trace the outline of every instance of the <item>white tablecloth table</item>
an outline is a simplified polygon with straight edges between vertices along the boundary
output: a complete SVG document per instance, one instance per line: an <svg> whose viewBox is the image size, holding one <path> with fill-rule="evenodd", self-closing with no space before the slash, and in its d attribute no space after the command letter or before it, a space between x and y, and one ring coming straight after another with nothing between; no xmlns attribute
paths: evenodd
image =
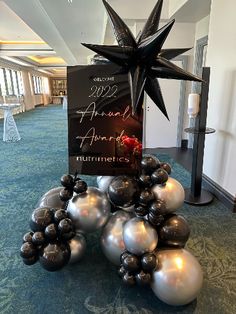
<svg viewBox="0 0 236 314"><path fill-rule="evenodd" d="M4 118L3 137L3 141L6 142L15 142L20 140L21 138L18 131L12 112L12 110L21 106L21 104L9 104L3 103L5 104L0 104L0 110L1 108L4 112Z"/></svg>

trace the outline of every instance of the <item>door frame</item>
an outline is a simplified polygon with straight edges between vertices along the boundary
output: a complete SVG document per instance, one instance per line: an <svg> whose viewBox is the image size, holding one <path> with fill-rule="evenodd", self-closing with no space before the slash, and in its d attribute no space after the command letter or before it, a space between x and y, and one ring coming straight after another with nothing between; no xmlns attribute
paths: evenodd
<svg viewBox="0 0 236 314"><path fill-rule="evenodd" d="M181 147L182 136L183 130L184 118L184 114L186 106L186 88L187 84L186 81L181 80L180 85L179 109L178 114L178 121L177 132L176 147ZM147 116L146 112L147 108L146 106L147 102L147 95L145 92L144 102L143 131L143 147L147 148L146 147L146 120ZM175 61L179 61L183 64L182 65L183 70L187 71L188 61L188 57L187 55L183 55L177 57L172 60Z"/></svg>

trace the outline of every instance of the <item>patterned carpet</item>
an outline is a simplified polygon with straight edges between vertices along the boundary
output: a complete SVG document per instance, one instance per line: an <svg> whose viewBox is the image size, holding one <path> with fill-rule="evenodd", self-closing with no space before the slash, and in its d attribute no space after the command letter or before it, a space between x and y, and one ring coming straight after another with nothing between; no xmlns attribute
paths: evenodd
<svg viewBox="0 0 236 314"><path fill-rule="evenodd" d="M204 286L197 300L185 307L172 307L164 304L156 298L150 289L124 287L116 274L115 268L105 259L99 247L98 234L92 234L88 239L88 249L85 257L80 264L66 267L60 272L50 273L43 270L38 263L31 267L24 266L18 253L22 236L28 229L28 221L31 213L40 196L53 187L59 186L59 179L62 174L67 172L67 133L66 112L62 110L61 106L49 106L19 115L15 118L22 140L16 143L4 143L0 140L0 163L1 167L0 186L0 284L0 313L22 313L27 314L68 313L72 314L77 313L129 314L174 313L201 313L230 314L236 313L236 267L235 262L236 258L236 216L216 200L208 207L192 207L184 205L180 212L188 219L192 232L187 246L199 260L204 270ZM171 162L173 169L173 176L185 186L189 186L190 180L190 174L172 159L165 155L161 155L159 159ZM87 178L87 182L94 184L95 178ZM0 134L2 134L3 126L0 120Z"/></svg>

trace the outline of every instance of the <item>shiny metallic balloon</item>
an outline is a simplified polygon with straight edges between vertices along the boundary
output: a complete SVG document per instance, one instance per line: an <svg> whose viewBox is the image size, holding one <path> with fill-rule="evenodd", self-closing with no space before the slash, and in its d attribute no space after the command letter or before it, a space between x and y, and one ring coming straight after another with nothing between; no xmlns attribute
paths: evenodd
<svg viewBox="0 0 236 314"><path fill-rule="evenodd" d="M71 254L69 262L69 264L73 264L78 262L83 258L86 248L86 242L85 238L82 234L78 234L68 242L71 250Z"/></svg>
<svg viewBox="0 0 236 314"><path fill-rule="evenodd" d="M67 209L68 215L75 225L77 231L81 231L86 233L95 231L100 228L104 226L108 219L110 214L110 204L108 199L105 193L94 187L89 187L86 192L79 195L74 196L69 202Z"/></svg>
<svg viewBox="0 0 236 314"><path fill-rule="evenodd" d="M195 299L200 291L203 283L203 273L200 265L196 258L189 252L184 249L169 249L158 251L156 254L158 262L157 267L153 274L153 279L151 287L156 296L161 300L166 303L170 305L184 305L189 303Z"/></svg>
<svg viewBox="0 0 236 314"><path fill-rule="evenodd" d="M134 216L133 214L120 210L111 215L111 216L107 223L102 232L101 239L101 244L102 250L104 254L107 258L109 260L114 264L118 266L120 265L120 256L125 249L125 245L123 239L123 230L124 224Z"/></svg>
<svg viewBox="0 0 236 314"><path fill-rule="evenodd" d="M38 202L36 207L46 207L55 208L59 209L64 208L65 204L66 203L62 202L59 196L60 191L61 191L65 188L63 187L59 187L51 189L48 192L44 194Z"/></svg>
<svg viewBox="0 0 236 314"><path fill-rule="evenodd" d="M97 180L98 187L101 191L106 192L108 191L108 188L111 182L114 177L112 176L99 176L98 175Z"/></svg>
<svg viewBox="0 0 236 314"><path fill-rule="evenodd" d="M130 252L136 255L141 255L145 253L151 252L156 249L156 248L158 241L158 236L156 231L149 223L149 222L142 218L133 218L126 223L124 227L123 234L124 241L126 249Z"/></svg>
<svg viewBox="0 0 236 314"><path fill-rule="evenodd" d="M153 192L156 198L161 200L165 202L166 208L166 213L171 213L175 211L180 208L183 204L184 203L185 193L182 185L176 180L170 177L169 178L165 185L154 185L152 189Z"/></svg>

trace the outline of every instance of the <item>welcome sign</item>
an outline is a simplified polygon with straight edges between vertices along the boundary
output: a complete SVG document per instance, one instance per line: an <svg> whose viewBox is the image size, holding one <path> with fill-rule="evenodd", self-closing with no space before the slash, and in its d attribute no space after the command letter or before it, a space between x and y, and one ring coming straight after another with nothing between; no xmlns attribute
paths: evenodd
<svg viewBox="0 0 236 314"><path fill-rule="evenodd" d="M106 65L75 66L67 68L68 90L68 114L69 170L71 174L77 172L81 174L96 175L115 175L126 174L133 175L137 174L139 170L142 146L142 113L132 115L130 92L127 74L116 74L119 68L111 64Z"/></svg>

